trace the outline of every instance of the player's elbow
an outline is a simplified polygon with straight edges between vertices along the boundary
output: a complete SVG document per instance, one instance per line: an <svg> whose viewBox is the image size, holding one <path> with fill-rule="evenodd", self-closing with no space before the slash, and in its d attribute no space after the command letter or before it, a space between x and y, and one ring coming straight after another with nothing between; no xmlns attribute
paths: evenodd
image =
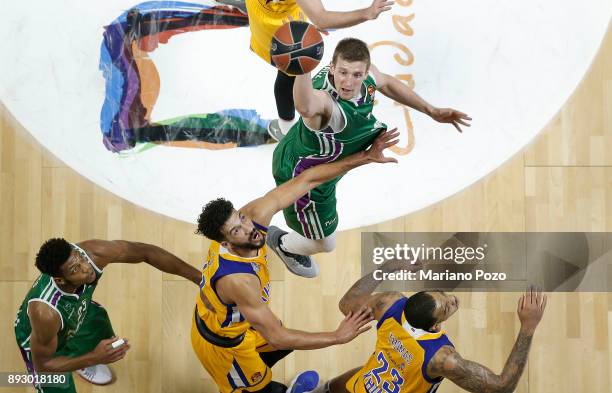
<svg viewBox="0 0 612 393"><path fill-rule="evenodd" d="M268 344L275 348L277 350L289 350L293 349L290 344L289 340L288 340L282 335L273 335L275 336L271 337L267 340Z"/></svg>
<svg viewBox="0 0 612 393"><path fill-rule="evenodd" d="M36 359L36 357L33 357L32 362L32 364L36 372L53 372L57 371L52 366L51 368L47 359L47 361L41 360Z"/></svg>
<svg viewBox="0 0 612 393"><path fill-rule="evenodd" d="M347 315L352 309L352 302L349 295L348 297L346 293L341 299L338 304L339 308L343 315Z"/></svg>

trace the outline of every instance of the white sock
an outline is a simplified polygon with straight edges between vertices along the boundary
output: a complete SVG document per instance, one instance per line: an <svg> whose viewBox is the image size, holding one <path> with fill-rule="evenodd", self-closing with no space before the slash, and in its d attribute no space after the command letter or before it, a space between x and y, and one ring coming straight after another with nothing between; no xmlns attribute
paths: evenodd
<svg viewBox="0 0 612 393"><path fill-rule="evenodd" d="M325 238L316 240L307 238L293 231L281 237L281 250L295 254L307 256L323 252L330 252L334 250L336 237L335 233L333 233L329 236Z"/></svg>
<svg viewBox="0 0 612 393"><path fill-rule="evenodd" d="M280 129L283 134L286 135L294 124L297 122L296 118L294 118L290 120L286 120L279 118L278 120Z"/></svg>

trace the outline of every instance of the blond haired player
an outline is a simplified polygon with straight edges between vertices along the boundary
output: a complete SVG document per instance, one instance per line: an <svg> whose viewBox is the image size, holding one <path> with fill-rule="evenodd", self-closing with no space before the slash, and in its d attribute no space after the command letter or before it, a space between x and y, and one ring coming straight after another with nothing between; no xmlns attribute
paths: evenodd
<svg viewBox="0 0 612 393"><path fill-rule="evenodd" d="M280 26L292 20L303 20L307 18L320 29L332 29L350 27L366 21L375 19L383 12L391 9L395 1L383 0L374 0L369 7L343 12L325 10L321 0L246 0L246 4L251 34L250 47L257 55L269 64L271 63L269 52L273 35ZM292 94L295 77L278 71L274 89L275 97L279 119L271 122L269 126L269 133L276 140L282 139L283 135L287 133L294 121L295 113Z"/></svg>

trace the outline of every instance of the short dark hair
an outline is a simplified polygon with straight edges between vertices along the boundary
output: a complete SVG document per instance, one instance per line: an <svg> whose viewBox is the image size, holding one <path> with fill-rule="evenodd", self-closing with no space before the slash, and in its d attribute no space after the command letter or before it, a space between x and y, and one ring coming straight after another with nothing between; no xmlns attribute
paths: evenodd
<svg viewBox="0 0 612 393"><path fill-rule="evenodd" d="M214 241L221 242L225 240L225 236L222 234L221 229L225 223L229 218L234 210L232 203L223 198L219 198L209 202L203 207L202 211L197 220L198 228L195 234L201 234Z"/></svg>
<svg viewBox="0 0 612 393"><path fill-rule="evenodd" d="M43 243L36 256L35 265L40 271L53 277L62 277L61 266L69 259L72 249L72 245L62 238L52 238Z"/></svg>
<svg viewBox="0 0 612 393"><path fill-rule="evenodd" d="M371 62L369 49L366 43L356 38L343 38L337 45L333 54L332 60L332 64L336 64L338 57L350 62L361 61L366 62L368 70L369 69Z"/></svg>
<svg viewBox="0 0 612 393"><path fill-rule="evenodd" d="M404 311L406 319L411 326L419 329L428 330L435 325L437 319L433 316L436 306L436 302L433 296L426 292L423 291L416 293L408 298L405 305Z"/></svg>

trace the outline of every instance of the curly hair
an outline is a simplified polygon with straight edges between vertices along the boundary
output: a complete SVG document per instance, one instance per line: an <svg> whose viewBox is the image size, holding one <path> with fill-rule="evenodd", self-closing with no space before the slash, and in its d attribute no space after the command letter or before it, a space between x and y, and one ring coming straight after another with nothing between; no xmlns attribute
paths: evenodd
<svg viewBox="0 0 612 393"><path fill-rule="evenodd" d="M436 302L433 296L426 292L423 291L416 293L408 298L405 304L405 313L406 319L410 325L419 329L428 330L436 324L436 319L433 315L436 307Z"/></svg>
<svg viewBox="0 0 612 393"><path fill-rule="evenodd" d="M362 61L367 64L367 69L369 69L371 62L369 49L366 43L356 38L343 38L337 45L333 54L332 60L332 64L336 65L338 57L340 57L349 62Z"/></svg>
<svg viewBox="0 0 612 393"><path fill-rule="evenodd" d="M221 242L225 240L225 236L222 234L221 229L225 223L229 218L234 210L232 203L223 198L219 198L209 202L203 207L202 211L197 220L198 226L196 234L200 234L214 241Z"/></svg>
<svg viewBox="0 0 612 393"><path fill-rule="evenodd" d="M64 238L52 238L43 243L37 254L35 262L36 267L43 273L47 274L53 277L62 277L61 267L68 259L72 250L72 246Z"/></svg>

